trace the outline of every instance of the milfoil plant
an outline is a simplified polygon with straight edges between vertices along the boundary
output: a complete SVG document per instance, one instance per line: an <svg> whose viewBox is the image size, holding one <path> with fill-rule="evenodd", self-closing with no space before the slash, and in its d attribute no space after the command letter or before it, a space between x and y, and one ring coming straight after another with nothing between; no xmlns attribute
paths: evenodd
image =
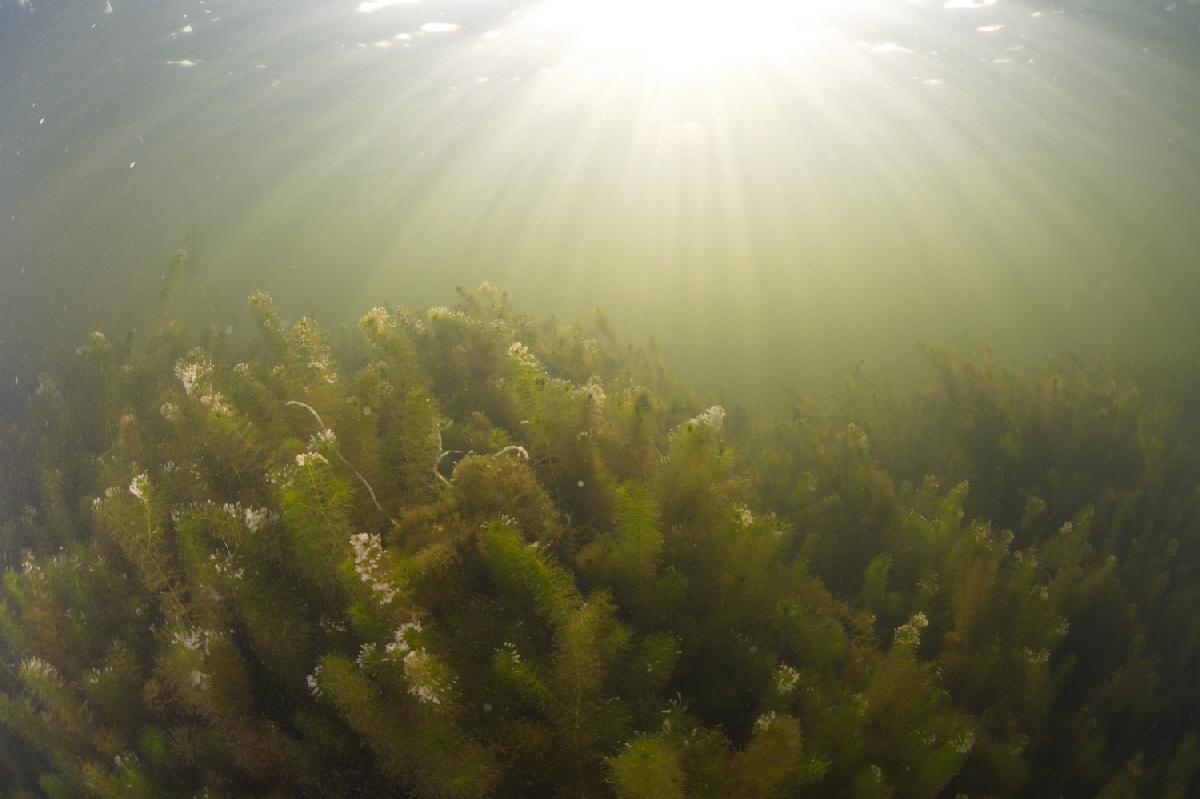
<svg viewBox="0 0 1200 799"><path fill-rule="evenodd" d="M658 797L1190 795L1200 766L1193 673L1200 639L1197 539L1200 435L1186 410L1199 394L1191 384L1048 366L1043 374L1006 369L993 357L932 353L940 383L911 397L856 378L836 401L748 411L700 402L668 380L652 351L620 344L602 316L568 325L515 313L506 294L486 284L451 308L377 308L332 335L308 317L287 324L264 293L249 298L258 331L252 342L165 324L144 343L92 334L67 362L45 372L24 414L0 429L0 780L8 797Z"/></svg>

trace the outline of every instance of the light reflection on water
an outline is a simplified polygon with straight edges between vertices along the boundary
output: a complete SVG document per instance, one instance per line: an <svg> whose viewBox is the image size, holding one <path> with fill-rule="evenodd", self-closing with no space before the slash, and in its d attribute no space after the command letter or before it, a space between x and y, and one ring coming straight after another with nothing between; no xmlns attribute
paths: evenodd
<svg viewBox="0 0 1200 799"><path fill-rule="evenodd" d="M695 382L754 386L843 374L859 357L900 367L917 359L915 342L977 344L987 336L1003 353L1094 352L1110 340L1132 347L1194 346L1196 228L1190 221L1200 200L1200 8L1194 4L1030 3L991 0L818 2L394 2L116 0L106 3L0 3L0 363L11 364L57 330L75 337L101 322L135 325L152 318L165 262L191 229L210 292L223 307L264 286L291 311L341 318L386 298L422 303L447 302L455 285L491 280L512 289L524 307L569 316L602 304L623 333L658 336L669 361Z"/></svg>

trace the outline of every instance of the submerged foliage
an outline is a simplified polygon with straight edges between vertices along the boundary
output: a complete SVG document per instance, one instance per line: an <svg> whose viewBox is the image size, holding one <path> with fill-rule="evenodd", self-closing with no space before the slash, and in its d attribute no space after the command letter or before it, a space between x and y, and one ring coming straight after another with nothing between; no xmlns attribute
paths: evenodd
<svg viewBox="0 0 1200 799"><path fill-rule="evenodd" d="M287 326L264 294L250 298L260 335L242 350L218 334L199 342L170 324L138 349L94 333L65 368L44 375L24 417L0 430L0 557L7 568L0 605L0 779L11 797L457 796L684 797L1187 796L1197 791L1200 627L1200 384L1148 381L1070 367L1029 374L1006 369L993 358L933 353L939 385L911 399L858 380L826 410L803 403L762 420L698 404L667 381L650 353L617 345L603 321L567 326L514 314L505 295L487 286L452 309L374 309L334 344L311 318Z"/></svg>

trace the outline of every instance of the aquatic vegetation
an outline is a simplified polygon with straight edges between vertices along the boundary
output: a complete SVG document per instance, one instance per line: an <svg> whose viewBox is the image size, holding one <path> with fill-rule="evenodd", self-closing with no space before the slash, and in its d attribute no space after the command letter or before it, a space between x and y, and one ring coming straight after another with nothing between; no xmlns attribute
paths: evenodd
<svg viewBox="0 0 1200 799"><path fill-rule="evenodd" d="M930 391L907 397L855 379L837 402L758 413L698 402L666 379L652 354L617 343L603 318L567 326L514 313L506 295L487 285L449 309L376 308L338 345L310 318L287 325L264 293L250 298L260 334L240 349L222 336L192 337L170 323L140 346L95 335L43 381L22 417L0 428L0 781L10 797L336 796L897 797L1041 795L1187 796L1197 790L1200 630L1200 380L1071 367L1020 373L990 355L931 354L941 379Z"/></svg>

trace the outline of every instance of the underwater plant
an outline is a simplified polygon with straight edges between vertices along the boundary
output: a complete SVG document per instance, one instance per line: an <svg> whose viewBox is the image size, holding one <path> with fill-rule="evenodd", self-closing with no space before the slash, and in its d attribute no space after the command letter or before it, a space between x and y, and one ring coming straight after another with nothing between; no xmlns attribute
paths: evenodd
<svg viewBox="0 0 1200 799"><path fill-rule="evenodd" d="M249 298L259 334L246 344L166 324L139 346L94 333L67 362L45 372L23 415L0 426L0 795L8 797L480 796L681 797L1189 796L1197 793L1200 629L1200 382L1073 367L1021 373L990 355L931 354L940 383L911 397L854 382L835 403L753 412L703 404L668 380L652 352L619 344L603 319L566 325L515 313L506 294L486 284L452 308L374 308L336 343L312 318L287 324L263 292Z"/></svg>

